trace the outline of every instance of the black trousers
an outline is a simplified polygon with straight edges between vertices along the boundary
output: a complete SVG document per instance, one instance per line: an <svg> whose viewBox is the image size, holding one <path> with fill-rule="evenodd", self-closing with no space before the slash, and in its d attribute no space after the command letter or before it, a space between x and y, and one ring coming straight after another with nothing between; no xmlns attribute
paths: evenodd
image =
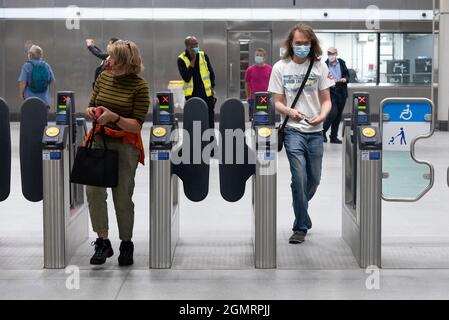
<svg viewBox="0 0 449 320"><path fill-rule="evenodd" d="M324 124L324 134L326 135L329 129L331 128L330 140L337 139L340 125L342 118L343 113L347 99L346 95L343 94L335 90L331 90L332 109L326 120Z"/></svg>
<svg viewBox="0 0 449 320"><path fill-rule="evenodd" d="M208 107L209 125L209 129L215 129L215 97L211 96L212 97L197 97L203 99L206 103ZM186 97L186 101L194 97L195 96L188 96L190 97ZM213 136L211 139L211 142L215 140Z"/></svg>

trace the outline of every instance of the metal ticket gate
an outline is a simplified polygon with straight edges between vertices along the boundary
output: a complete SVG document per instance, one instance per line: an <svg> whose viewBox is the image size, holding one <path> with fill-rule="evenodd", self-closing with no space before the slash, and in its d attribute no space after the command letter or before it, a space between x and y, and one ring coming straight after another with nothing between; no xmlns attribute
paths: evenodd
<svg viewBox="0 0 449 320"><path fill-rule="evenodd" d="M44 240L44 267L50 269L60 269L65 268L79 246L88 239L88 209L84 194L85 190L84 186L75 185L70 183L70 172L73 165L74 155L77 149L81 144L86 134L86 127L84 119L76 121L74 117L74 96L72 92L59 92L58 96L57 117L57 125L46 127L42 140L43 194Z"/></svg>
<svg viewBox="0 0 449 320"><path fill-rule="evenodd" d="M354 93L352 119L345 120L345 130L343 148L343 185L342 236L350 247L360 267L365 268L369 266L381 266L381 223L382 209L381 205L382 187L382 139L380 129L376 126L372 126L370 120L370 110L369 95L365 93Z"/></svg>
<svg viewBox="0 0 449 320"><path fill-rule="evenodd" d="M209 189L209 155L212 147L204 136L208 127L207 106L203 100L194 98L186 102L184 114L183 139L179 140L178 127L173 115L173 97L171 93L160 93L154 111L154 125L151 131L150 148L151 157L150 176L150 268L158 269L171 268L179 235L179 191L178 178L182 180L187 198L194 202L200 202L207 197ZM252 136L248 143L245 137L245 118L244 107L241 101L233 99L228 100L222 105L220 121L221 145L220 186L223 199L234 203L244 197L246 180L254 176L254 229L255 267L260 268L276 268L276 181L277 155L272 146L276 138L274 127L274 112L268 94L263 94L260 99L258 116L253 125ZM237 137L242 142L239 146L236 142Z"/></svg>
<svg viewBox="0 0 449 320"><path fill-rule="evenodd" d="M8 198L10 194L11 176L11 133L10 129L9 108L5 100L0 97L0 202L4 201Z"/></svg>
<svg viewBox="0 0 449 320"><path fill-rule="evenodd" d="M372 266L382 267L381 255L382 247L381 234L382 200L396 202L415 202L421 199L434 185L434 167L429 162L417 159L415 153L415 146L417 141L429 138L433 135L435 127L434 122L434 107L432 101L422 98L390 98L383 101L380 108L381 118L379 127L370 125L369 100L369 95L365 93L355 93L352 119L345 120L345 140L343 146L343 215L342 232L344 240L349 244L361 268Z"/></svg>
<svg viewBox="0 0 449 320"><path fill-rule="evenodd" d="M220 114L220 127L222 160L220 166L220 187L223 198L230 202L237 202L244 196L247 179L252 178L253 219L253 236L255 267L262 269L277 268L277 134L275 128L275 112L269 92L255 93L255 107L250 137L245 137L245 113L243 103L237 99L228 99L222 106Z"/></svg>
<svg viewBox="0 0 449 320"><path fill-rule="evenodd" d="M183 138L181 142L177 122L174 115L173 93L158 93L158 103L154 106L153 117L154 126L151 130L150 145L151 160L150 165L150 269L164 269L171 268L174 255L179 236L179 178L183 182L185 193L188 199L194 202L200 202L207 197L209 189L209 164L210 158L202 158L203 153L208 143L201 141L209 122L207 106L203 99L193 98L188 100L185 106Z"/></svg>

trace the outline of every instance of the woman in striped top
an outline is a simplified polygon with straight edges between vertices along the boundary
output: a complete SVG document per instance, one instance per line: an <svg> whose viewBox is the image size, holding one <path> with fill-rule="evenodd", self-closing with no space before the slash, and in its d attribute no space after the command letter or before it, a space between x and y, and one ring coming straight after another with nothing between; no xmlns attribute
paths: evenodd
<svg viewBox="0 0 449 320"><path fill-rule="evenodd" d="M86 110L86 114L91 120L96 119L99 125L104 126L108 148L112 150L117 150L119 154L119 179L118 186L112 189L114 203L121 241L119 261L120 266L132 265L134 248L132 241L134 222L134 205L132 198L134 191L136 170L139 162L144 164L144 151L141 134L141 130L150 105L149 88L147 82L139 76L143 68L140 52L136 44L130 41L119 40L108 48L109 60L109 70L104 71L97 79L92 97L89 106ZM114 254L108 235L107 193L105 188L87 187L87 197L93 229L98 235L95 245L95 253L91 260L91 264L96 265L104 264L108 258ZM94 143L94 148L103 148L102 138L96 137ZM95 117L100 112L102 116Z"/></svg>

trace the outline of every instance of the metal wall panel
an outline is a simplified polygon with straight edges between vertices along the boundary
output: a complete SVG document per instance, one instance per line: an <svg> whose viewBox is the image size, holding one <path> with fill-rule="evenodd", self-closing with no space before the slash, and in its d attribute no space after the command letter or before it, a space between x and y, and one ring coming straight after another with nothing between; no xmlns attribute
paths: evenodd
<svg viewBox="0 0 449 320"><path fill-rule="evenodd" d="M156 65L159 69L159 64L154 64L153 59L154 54L153 49L157 44L154 45L154 33L153 24L149 21L105 21L103 24L103 38L105 42L112 37L116 37L121 39L134 41L139 47L145 68L141 75L150 85L150 92L153 97L154 95L153 73Z"/></svg>
<svg viewBox="0 0 449 320"><path fill-rule="evenodd" d="M0 97L5 97L5 60L6 50L5 45L1 45L3 46L0 46ZM0 20L0 43L5 43L5 21Z"/></svg>
<svg viewBox="0 0 449 320"><path fill-rule="evenodd" d="M5 23L5 38L4 45L6 53L5 58L5 97L9 104L12 112L19 112L21 106L23 102L19 97L18 80L22 66L27 60L27 52L29 48L29 44L33 43L41 46L44 51L44 58L51 66L56 62L55 51L55 45L54 28L55 22L51 21L25 21L7 20Z"/></svg>
<svg viewBox="0 0 449 320"><path fill-rule="evenodd" d="M35 0L37 1L31 0L4 0L4 6L8 8L10 7L17 8L25 8L30 7L28 8L45 7L54 7L56 1L52 0Z"/></svg>
<svg viewBox="0 0 449 320"><path fill-rule="evenodd" d="M94 0L96 1L88 0L54 0L54 6L57 7L66 7L70 6L87 7L104 7L104 0Z"/></svg>
<svg viewBox="0 0 449 320"><path fill-rule="evenodd" d="M95 38L100 47L105 48L108 40L112 36L135 41L141 47L145 68L143 76L150 84L150 88L153 98L156 91L166 91L169 80L181 80L176 63L177 57L184 49L184 38L188 35L196 35L200 41L200 45L209 55L216 74L217 87L216 92L219 100L216 111L227 96L227 32L243 30L271 30L273 42L273 64L279 60L279 53L287 32L296 22L292 21L272 22L246 22L242 21L224 22L211 21L167 22L141 21L81 21L80 30L66 30L64 21L27 21L8 20L0 22L0 38L2 29L5 36L0 65L3 65L4 80L0 86L4 96L10 104L12 113L17 113L21 104L18 94L17 79L22 65L26 59L25 43L29 40L43 47L47 61L53 66L57 80L56 90L74 90L77 94L77 111L82 113L89 100L94 72L100 61L89 53L85 46L85 38ZM431 32L432 28L431 22L389 22L381 24L382 32ZM314 21L310 23L316 31L343 30L349 32L367 30L363 22L353 22L349 26L347 22ZM369 88L374 92L386 92L401 96L427 90L420 87L418 91L402 89L392 92L390 88ZM0 68L0 78L2 73Z"/></svg>
<svg viewBox="0 0 449 320"><path fill-rule="evenodd" d="M154 37L153 62L152 66L153 70L153 85L154 91L168 91L168 85L170 80L181 80L177 65L178 56L185 50L184 40L187 36L192 35L197 37L199 41L199 47L207 51L204 40L203 22L158 22L153 24ZM214 63L213 58L211 63Z"/></svg>
<svg viewBox="0 0 449 320"><path fill-rule="evenodd" d="M204 47L211 60L214 70L216 78L216 94L218 99L215 111L218 113L222 104L227 96L227 70L226 66L227 52L227 26L226 22L203 22L204 43Z"/></svg>
<svg viewBox="0 0 449 320"><path fill-rule="evenodd" d="M103 36L103 23L100 21L81 21L80 26L80 30L68 30L65 25L65 21L54 21L55 55L55 59L52 64L55 73L56 81L56 91L74 91L76 94L76 108L77 112L83 112L87 106L91 96L95 70L100 65L101 61L90 53L86 46L85 39L92 38L96 40L96 44L101 48L105 50L107 41Z"/></svg>
<svg viewBox="0 0 449 320"><path fill-rule="evenodd" d="M6 7L43 7L66 6L72 5L90 7L143 7L192 8L295 8L292 0L229 0L225 1L221 0L100 0L98 1L84 0L5 0L4 1ZM296 8L301 8L305 9L318 8L326 9L335 8L349 8L362 9L374 4L382 9L407 9L414 10L424 9L428 10L433 8L433 4L432 0L376 0L375 2L371 0L335 0L331 1L325 0L296 0Z"/></svg>

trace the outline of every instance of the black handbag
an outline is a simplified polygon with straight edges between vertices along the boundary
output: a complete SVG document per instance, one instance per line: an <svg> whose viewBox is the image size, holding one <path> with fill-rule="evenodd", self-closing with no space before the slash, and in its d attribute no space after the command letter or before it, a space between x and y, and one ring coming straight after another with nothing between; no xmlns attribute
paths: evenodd
<svg viewBox="0 0 449 320"><path fill-rule="evenodd" d="M283 148L285 139L285 129L287 124L289 120L289 116L286 116L286 117L282 125L281 125L277 128L278 140L278 152L281 152ZM310 75L314 63L314 59L312 57L308 70L299 90L291 107L291 109L294 109L305 87Z"/></svg>
<svg viewBox="0 0 449 320"><path fill-rule="evenodd" d="M93 129L86 146L78 148L71 174L70 181L72 183L97 187L114 188L118 186L118 152L115 150L108 150L105 137L104 128L102 125L100 135L102 136L104 144L104 149L93 149L92 146L94 140L97 123L94 121Z"/></svg>

